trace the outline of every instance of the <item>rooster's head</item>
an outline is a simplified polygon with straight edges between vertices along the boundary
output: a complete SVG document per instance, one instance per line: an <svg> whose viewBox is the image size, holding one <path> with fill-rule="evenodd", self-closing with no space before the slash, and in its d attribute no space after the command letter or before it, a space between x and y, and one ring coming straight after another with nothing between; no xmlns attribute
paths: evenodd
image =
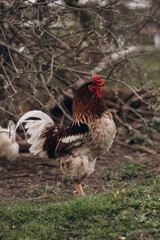
<svg viewBox="0 0 160 240"><path fill-rule="evenodd" d="M89 87L89 88L99 99L101 96L101 89L104 85L104 83L103 79L99 76L95 74L96 75L92 75L92 79L90 83L91 83Z"/></svg>

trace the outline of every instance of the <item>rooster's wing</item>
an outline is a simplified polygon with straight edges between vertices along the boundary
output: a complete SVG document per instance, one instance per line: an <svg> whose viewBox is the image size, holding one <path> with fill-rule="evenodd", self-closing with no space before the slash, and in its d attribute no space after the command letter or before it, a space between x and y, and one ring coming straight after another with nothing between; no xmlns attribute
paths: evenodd
<svg viewBox="0 0 160 240"><path fill-rule="evenodd" d="M44 138L43 151L47 152L48 157L51 158L52 158L61 154L65 153L76 146L76 147L81 144L83 139L89 132L89 128L87 124L81 123L77 123L75 122L71 125L65 128L56 129L56 132L55 129L53 126L47 127L41 135L41 138Z"/></svg>

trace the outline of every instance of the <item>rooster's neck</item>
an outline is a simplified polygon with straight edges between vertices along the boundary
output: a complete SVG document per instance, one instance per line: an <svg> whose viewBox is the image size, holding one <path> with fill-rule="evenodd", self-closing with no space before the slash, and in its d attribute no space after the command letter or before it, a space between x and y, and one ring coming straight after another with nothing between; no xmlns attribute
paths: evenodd
<svg viewBox="0 0 160 240"><path fill-rule="evenodd" d="M89 88L89 87L91 83L90 82L81 86L77 91L74 97L73 102L73 117L76 122L80 122L84 123L89 124L96 120L97 119L101 118L101 117L105 111L108 111L110 113L108 109L101 98L97 97Z"/></svg>

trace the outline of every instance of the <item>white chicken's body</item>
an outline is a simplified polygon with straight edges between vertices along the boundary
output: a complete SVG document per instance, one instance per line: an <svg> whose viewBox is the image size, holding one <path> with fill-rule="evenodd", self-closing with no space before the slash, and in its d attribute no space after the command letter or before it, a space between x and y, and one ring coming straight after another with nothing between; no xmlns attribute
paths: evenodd
<svg viewBox="0 0 160 240"><path fill-rule="evenodd" d="M14 160L17 156L19 152L19 146L15 139L15 125L11 120L7 129L3 128L0 125L0 157L3 157L7 159L8 160Z"/></svg>

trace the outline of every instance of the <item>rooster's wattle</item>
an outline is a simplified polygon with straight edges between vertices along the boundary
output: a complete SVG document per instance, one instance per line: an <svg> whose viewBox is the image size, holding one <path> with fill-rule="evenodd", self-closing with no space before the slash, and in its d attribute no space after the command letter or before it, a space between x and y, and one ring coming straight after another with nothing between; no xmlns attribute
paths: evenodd
<svg viewBox="0 0 160 240"><path fill-rule="evenodd" d="M111 113L104 103L101 97L101 89L104 85L102 78L97 75L93 75L91 81L84 84L78 89L73 99L73 121L71 125L65 128L60 128L56 127L53 120L46 114L40 111L30 111L23 115L17 123L17 128L22 121L26 124L25 127L30 137L27 142L31 144L30 152L34 154L38 154L42 157L47 157L57 159L60 165L60 169L64 175L71 177L75 182L77 191L80 195L84 195L81 185L82 180L93 172L95 167L96 159L98 156L108 151L114 139L116 131L115 125ZM38 118L33 120L28 118Z"/></svg>

